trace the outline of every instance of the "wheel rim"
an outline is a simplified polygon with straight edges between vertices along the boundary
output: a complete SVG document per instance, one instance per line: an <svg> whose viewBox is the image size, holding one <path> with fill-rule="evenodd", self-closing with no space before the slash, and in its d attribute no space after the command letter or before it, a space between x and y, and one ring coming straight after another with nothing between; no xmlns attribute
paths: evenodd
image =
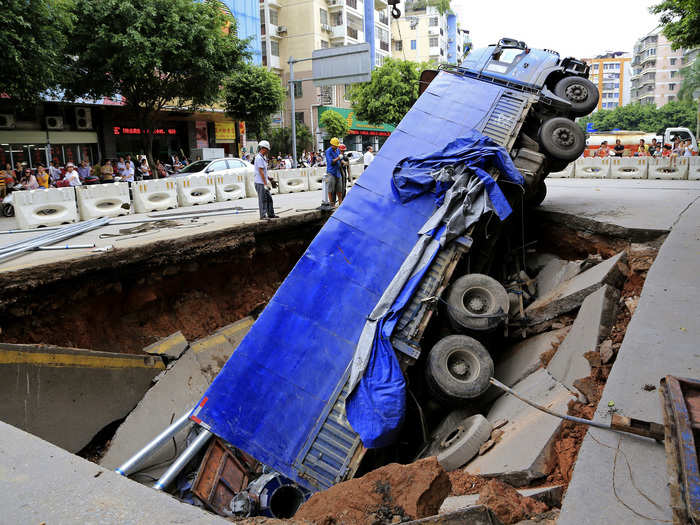
<svg viewBox="0 0 700 525"><path fill-rule="evenodd" d="M552 135L552 140L556 145L564 148L568 148L574 145L575 141L574 135L570 129L566 127L558 127L553 130Z"/></svg>
<svg viewBox="0 0 700 525"><path fill-rule="evenodd" d="M487 289L478 287L467 289L462 297L462 303L468 314L477 315L482 315L487 313L492 310L495 300L492 294Z"/></svg>
<svg viewBox="0 0 700 525"><path fill-rule="evenodd" d="M584 85L580 84L573 84L568 86L565 92L568 99L573 102L580 103L585 101L588 97L588 89Z"/></svg>
<svg viewBox="0 0 700 525"><path fill-rule="evenodd" d="M477 377L480 371L480 365L477 359L469 352L458 349L450 353L447 357L446 367L452 377L456 380L464 382L468 382Z"/></svg>

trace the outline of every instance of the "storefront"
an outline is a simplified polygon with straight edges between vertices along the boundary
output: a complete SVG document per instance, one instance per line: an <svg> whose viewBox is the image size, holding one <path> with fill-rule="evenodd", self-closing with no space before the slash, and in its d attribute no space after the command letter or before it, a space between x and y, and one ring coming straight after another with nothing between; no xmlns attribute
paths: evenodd
<svg viewBox="0 0 700 525"><path fill-rule="evenodd" d="M14 167L19 163L25 163L28 167L35 168L40 163L46 166L51 162L58 161L62 166L69 162L78 163L85 159L92 163L98 158L100 154L97 134L92 131L39 131L9 130L0 132L0 166L4 167L8 163Z"/></svg>
<svg viewBox="0 0 700 525"><path fill-rule="evenodd" d="M347 122L349 129L349 135L342 140L349 150L360 151L365 151L368 146L372 146L377 151L383 144L396 127L388 124L375 125L368 122L356 118L354 110L329 106L320 106L318 109L318 122L325 111L334 111L341 115ZM324 147L328 146L331 137L324 137ZM319 129L323 130L323 126Z"/></svg>
<svg viewBox="0 0 700 525"><path fill-rule="evenodd" d="M155 157L164 160L168 159L171 155L189 155L188 127L185 121L171 121L159 125L153 129L153 153ZM128 154L135 155L145 153L143 141L149 130L143 129L129 122L115 119L110 125L105 125L104 133L106 142L110 142L116 157Z"/></svg>

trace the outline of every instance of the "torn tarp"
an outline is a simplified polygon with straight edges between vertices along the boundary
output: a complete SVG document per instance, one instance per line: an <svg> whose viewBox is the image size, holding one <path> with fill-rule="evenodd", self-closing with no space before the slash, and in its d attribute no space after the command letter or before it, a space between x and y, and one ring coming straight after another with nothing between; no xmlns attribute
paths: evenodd
<svg viewBox="0 0 700 525"><path fill-rule="evenodd" d="M521 185L524 181L503 148L492 143L488 138L474 132L470 136L453 141L440 152L424 157L410 157L401 161L394 170L394 191L404 203L430 191L435 191L438 208L420 230L418 240L387 288L366 322L355 350L349 380L351 392L346 401L346 413L349 422L367 448L383 447L395 441L403 421L405 410L405 381L390 339L401 312L415 291L442 244L462 235L487 212L494 211L503 221L512 211L502 192L487 170L496 168L507 181Z"/></svg>

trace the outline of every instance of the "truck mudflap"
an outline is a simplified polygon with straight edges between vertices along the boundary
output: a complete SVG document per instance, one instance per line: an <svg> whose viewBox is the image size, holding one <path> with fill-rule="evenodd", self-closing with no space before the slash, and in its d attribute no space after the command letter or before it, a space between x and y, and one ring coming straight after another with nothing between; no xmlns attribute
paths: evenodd
<svg viewBox="0 0 700 525"><path fill-rule="evenodd" d="M353 476L359 463L352 460L358 450L362 448L360 439L348 422L345 413L345 401L349 393L348 372L346 372L340 388L334 392L318 422L294 463L294 467L302 478L317 490L324 490L337 483Z"/></svg>

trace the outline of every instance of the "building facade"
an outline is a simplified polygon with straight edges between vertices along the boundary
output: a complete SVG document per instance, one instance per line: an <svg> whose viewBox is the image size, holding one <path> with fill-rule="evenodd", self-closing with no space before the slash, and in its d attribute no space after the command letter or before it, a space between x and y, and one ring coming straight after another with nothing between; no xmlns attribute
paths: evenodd
<svg viewBox="0 0 700 525"><path fill-rule="evenodd" d="M249 49L252 56L252 62L256 65L262 65L261 29L259 3L259 0L218 0L233 17L236 21L237 31L238 37L242 39L250 39Z"/></svg>
<svg viewBox="0 0 700 525"><path fill-rule="evenodd" d="M457 28L457 19L455 15L439 13L436 7L427 5L424 1L406 2L406 14L400 18L392 20L392 57L418 62L433 62L437 64L450 62L449 53L449 45L454 43L454 60L457 60L458 49ZM448 19L452 16L450 25L448 28ZM452 30L452 36L450 36L450 26ZM453 42L448 41L452 38Z"/></svg>
<svg viewBox="0 0 700 525"><path fill-rule="evenodd" d="M632 58L629 53L619 52L609 52L585 60L590 66L590 79L598 88L600 95L597 109L611 109L628 104L631 100L631 64Z"/></svg>
<svg viewBox="0 0 700 525"><path fill-rule="evenodd" d="M683 79L681 69L690 64L697 58L698 48L689 50L681 49L673 50L670 42L661 32L659 27L641 38L635 43L632 61L631 101L646 104L655 104L658 108L676 99Z"/></svg>

